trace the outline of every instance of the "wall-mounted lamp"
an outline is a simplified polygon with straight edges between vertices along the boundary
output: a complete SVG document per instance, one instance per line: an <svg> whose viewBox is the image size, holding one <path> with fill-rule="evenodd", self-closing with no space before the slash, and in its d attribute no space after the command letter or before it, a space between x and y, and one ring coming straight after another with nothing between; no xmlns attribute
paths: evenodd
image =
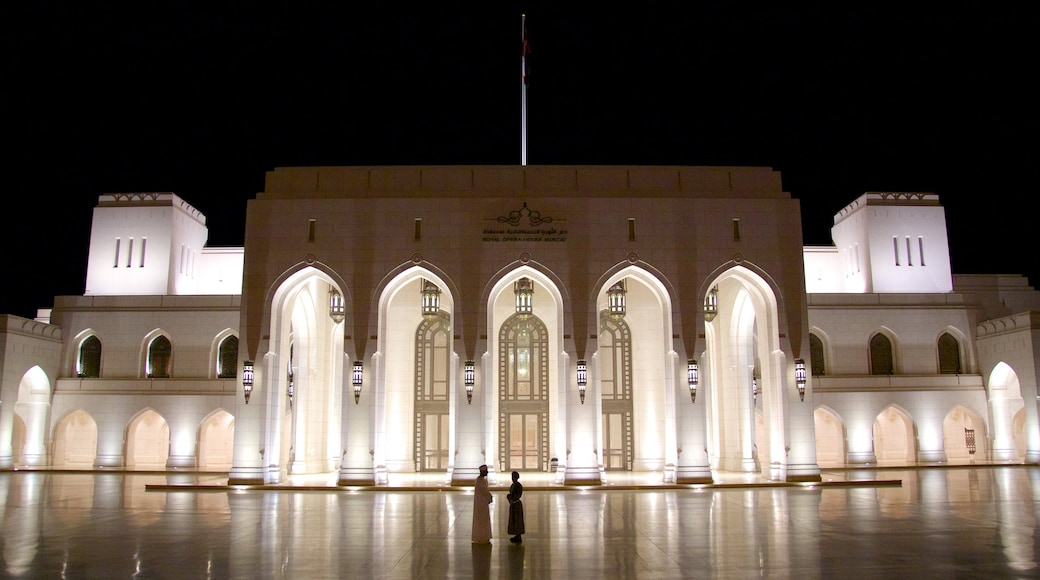
<svg viewBox="0 0 1040 580"><path fill-rule="evenodd" d="M690 389L691 402L695 402L696 398L697 389L699 381L699 367L697 361L694 359L689 359L687 367L687 376L689 391Z"/></svg>
<svg viewBox="0 0 1040 580"><path fill-rule="evenodd" d="M717 315L718 311L718 288L717 285L710 289L704 303L704 313L706 322L712 322Z"/></svg>
<svg viewBox="0 0 1040 580"><path fill-rule="evenodd" d="M797 359L795 362L795 371L796 385L799 392L800 400L804 402L805 389L807 380L805 363L804 359Z"/></svg>
<svg viewBox="0 0 1040 580"><path fill-rule="evenodd" d="M753 405L757 404L757 396L759 392L759 386L758 381L759 377L757 367L752 372L752 387L753 401Z"/></svg>
<svg viewBox="0 0 1040 580"><path fill-rule="evenodd" d="M353 363L352 382L354 393L355 403L358 405L363 381L363 365L362 361L356 361Z"/></svg>
<svg viewBox="0 0 1040 580"><path fill-rule="evenodd" d="M516 313L520 315L525 316L532 314L533 310L533 293L534 289L532 280L528 278L524 277L514 283L515 305Z"/></svg>
<svg viewBox="0 0 1040 580"><path fill-rule="evenodd" d="M474 361L465 361L464 378L464 382L468 404L471 404L475 382L475 365Z"/></svg>
<svg viewBox="0 0 1040 580"><path fill-rule="evenodd" d="M587 386L588 374L586 360L579 360L577 364L577 380L581 404L584 404Z"/></svg>
<svg viewBox="0 0 1040 580"><path fill-rule="evenodd" d="M253 361L244 361L243 368L242 380L245 403L248 405L253 388L254 376L254 370Z"/></svg>
<svg viewBox="0 0 1040 580"><path fill-rule="evenodd" d="M293 367L294 359L294 344L290 338L289 356L289 360L287 364L287 395L290 409L292 409L294 400L294 375L295 375Z"/></svg>
<svg viewBox="0 0 1040 580"><path fill-rule="evenodd" d="M330 287L329 296L329 315L336 324L341 323L345 318L345 306L343 296L336 290Z"/></svg>
<svg viewBox="0 0 1040 580"><path fill-rule="evenodd" d="M290 409L292 408L294 399L294 373L290 364L288 369L287 376L287 393Z"/></svg>
<svg viewBox="0 0 1040 580"><path fill-rule="evenodd" d="M432 282L424 279L422 282L421 296L422 302L422 315L428 317L436 316L440 310L440 296L441 292L438 286Z"/></svg>
<svg viewBox="0 0 1040 580"><path fill-rule="evenodd" d="M612 318L620 320L625 316L627 307L626 300L627 290L625 280L621 280L610 287L607 291L609 313Z"/></svg>

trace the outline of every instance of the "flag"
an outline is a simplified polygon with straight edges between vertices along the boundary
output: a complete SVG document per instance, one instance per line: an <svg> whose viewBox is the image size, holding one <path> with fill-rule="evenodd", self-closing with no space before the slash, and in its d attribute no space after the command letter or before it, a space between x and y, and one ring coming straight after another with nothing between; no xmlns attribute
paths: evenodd
<svg viewBox="0 0 1040 580"><path fill-rule="evenodd" d="M529 70L529 58L530 50L526 26L526 15L522 15L522 82L525 86L528 82Z"/></svg>

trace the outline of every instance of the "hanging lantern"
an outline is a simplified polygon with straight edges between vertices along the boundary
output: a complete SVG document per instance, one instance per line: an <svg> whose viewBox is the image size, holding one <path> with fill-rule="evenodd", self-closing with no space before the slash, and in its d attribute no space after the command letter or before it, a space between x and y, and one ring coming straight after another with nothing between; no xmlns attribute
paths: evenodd
<svg viewBox="0 0 1040 580"><path fill-rule="evenodd" d="M608 306L610 316L617 320L624 318L626 311L626 298L627 290L625 280L621 280L613 285L607 290Z"/></svg>
<svg viewBox="0 0 1040 580"><path fill-rule="evenodd" d="M242 380L245 403L248 404L250 399L253 388L254 376L254 370L253 361L244 361L243 368Z"/></svg>
<svg viewBox="0 0 1040 580"><path fill-rule="evenodd" d="M533 313L533 295L534 289L533 282L530 278L523 277L517 281L514 285L515 303L516 313L525 317Z"/></svg>
<svg viewBox="0 0 1040 580"><path fill-rule="evenodd" d="M718 288L716 284L709 291L704 303L704 313L706 322L712 322L718 313Z"/></svg>
<svg viewBox="0 0 1040 580"><path fill-rule="evenodd" d="M330 287L329 294L329 315L336 324L342 323L345 318L345 306L343 297L338 291Z"/></svg>
<svg viewBox="0 0 1040 580"><path fill-rule="evenodd" d="M423 279L421 293L422 316L431 317L437 315L440 310L440 297L441 291L437 285L430 281Z"/></svg>
<svg viewBox="0 0 1040 580"><path fill-rule="evenodd" d="M363 365L362 361L356 361L353 363L352 382L354 393L355 403L358 404L362 387L363 379Z"/></svg>
<svg viewBox="0 0 1040 580"><path fill-rule="evenodd" d="M475 365L474 361L465 361L464 378L464 382L468 404L471 404L472 400L475 383Z"/></svg>
<svg viewBox="0 0 1040 580"><path fill-rule="evenodd" d="M805 360L801 359L797 359L795 362L795 372L796 384L801 401L804 401L805 390L807 381Z"/></svg>
<svg viewBox="0 0 1040 580"><path fill-rule="evenodd" d="M757 404L757 396L759 392L759 374L757 368L754 368L752 372L752 387L753 401L753 405Z"/></svg>
<svg viewBox="0 0 1040 580"><path fill-rule="evenodd" d="M691 397L691 402L695 402L696 398L697 389L699 381L699 367L697 361L693 359L689 359L687 367L687 373L688 385Z"/></svg>
<svg viewBox="0 0 1040 580"><path fill-rule="evenodd" d="M587 370L587 364L585 360L579 360L577 364L577 382L581 404L584 404L587 386L587 381L588 377Z"/></svg>

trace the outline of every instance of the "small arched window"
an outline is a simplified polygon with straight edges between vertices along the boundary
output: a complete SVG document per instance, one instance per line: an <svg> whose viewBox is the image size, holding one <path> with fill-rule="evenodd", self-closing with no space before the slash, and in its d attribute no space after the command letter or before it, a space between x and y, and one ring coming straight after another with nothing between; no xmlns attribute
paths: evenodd
<svg viewBox="0 0 1040 580"><path fill-rule="evenodd" d="M811 372L813 376L821 376L825 374L825 361L823 344L821 339L816 334L810 334L810 346L811 368Z"/></svg>
<svg viewBox="0 0 1040 580"><path fill-rule="evenodd" d="M101 352L102 348L100 341L96 336L91 335L80 343L79 356L77 363L77 375L81 378L98 378L100 375Z"/></svg>
<svg viewBox="0 0 1040 580"><path fill-rule="evenodd" d="M148 378L169 378L170 374L170 363L172 352L172 346L169 340L164 336L159 336L150 343L148 351Z"/></svg>
<svg viewBox="0 0 1040 580"><path fill-rule="evenodd" d="M961 374L962 372L958 340L948 333L943 333L939 338L937 346L939 358L939 373L944 374Z"/></svg>
<svg viewBox="0 0 1040 580"><path fill-rule="evenodd" d="M225 338L221 341L218 350L218 378L235 378L237 374L237 363L239 342L237 337L232 335Z"/></svg>
<svg viewBox="0 0 1040 580"><path fill-rule="evenodd" d="M870 356L870 371L872 375L890 375L894 373L894 362L891 341L885 335L878 333L873 336L870 340L869 346Z"/></svg>

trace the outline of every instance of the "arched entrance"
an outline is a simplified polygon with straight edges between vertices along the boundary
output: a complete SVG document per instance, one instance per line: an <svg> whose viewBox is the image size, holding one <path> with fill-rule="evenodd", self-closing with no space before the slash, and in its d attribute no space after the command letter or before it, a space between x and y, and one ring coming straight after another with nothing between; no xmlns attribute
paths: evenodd
<svg viewBox="0 0 1040 580"><path fill-rule="evenodd" d="M339 466L341 453L340 444L344 360L342 323L344 319L343 293L326 273L312 267L307 267L295 273L279 286L272 305L271 342L265 366L272 371L265 378L268 409L266 419L267 454L264 460L267 465L277 465L282 473L297 474L327 473ZM290 384L292 397L290 405Z"/></svg>
<svg viewBox="0 0 1040 580"><path fill-rule="evenodd" d="M961 405L956 405L945 417L943 423L944 449L948 462L952 464L959 463L971 463L977 461L984 461L988 459L988 438L985 424L979 416Z"/></svg>
<svg viewBox="0 0 1040 580"><path fill-rule="evenodd" d="M873 436L875 454L879 466L892 465L915 465L917 453L916 434L916 428L912 419L905 411L891 404L886 408L875 418Z"/></svg>
<svg viewBox="0 0 1040 580"><path fill-rule="evenodd" d="M160 470L165 469L169 454L170 434L169 427L165 419L155 411L150 408L141 412L133 418L127 428L125 458L127 469L150 470Z"/></svg>
<svg viewBox="0 0 1040 580"><path fill-rule="evenodd" d="M725 471L746 472L760 471L772 478L784 478L788 458L786 443L783 379L787 374L788 361L781 348L778 315L779 307L773 290L759 275L741 266L722 272L703 299L712 307L705 319L706 354L701 365L701 380L711 386L707 391L709 457L713 468ZM800 454L815 461L815 450L800 450ZM756 422L756 408L761 410L761 422Z"/></svg>
<svg viewBox="0 0 1040 580"><path fill-rule="evenodd" d="M235 417L223 409L219 409L212 413L203 420L199 430L199 453L198 464L200 470L227 471L232 467Z"/></svg>
<svg viewBox="0 0 1040 580"><path fill-rule="evenodd" d="M98 432L96 424L92 417L83 410L76 410L65 417L55 426L52 450L52 464L56 467L62 467L70 469L89 469L93 468L96 456Z"/></svg>
<svg viewBox="0 0 1040 580"><path fill-rule="evenodd" d="M824 407L818 407L814 412L814 420L816 440L817 459L820 467L840 467L845 465L846 447L846 440L844 424L841 418L831 409Z"/></svg>
<svg viewBox="0 0 1040 580"><path fill-rule="evenodd" d="M499 359L499 463L503 472L526 470L547 471L549 466L549 380L548 332L544 323L536 316L525 314L513 314L501 327L498 340Z"/></svg>

